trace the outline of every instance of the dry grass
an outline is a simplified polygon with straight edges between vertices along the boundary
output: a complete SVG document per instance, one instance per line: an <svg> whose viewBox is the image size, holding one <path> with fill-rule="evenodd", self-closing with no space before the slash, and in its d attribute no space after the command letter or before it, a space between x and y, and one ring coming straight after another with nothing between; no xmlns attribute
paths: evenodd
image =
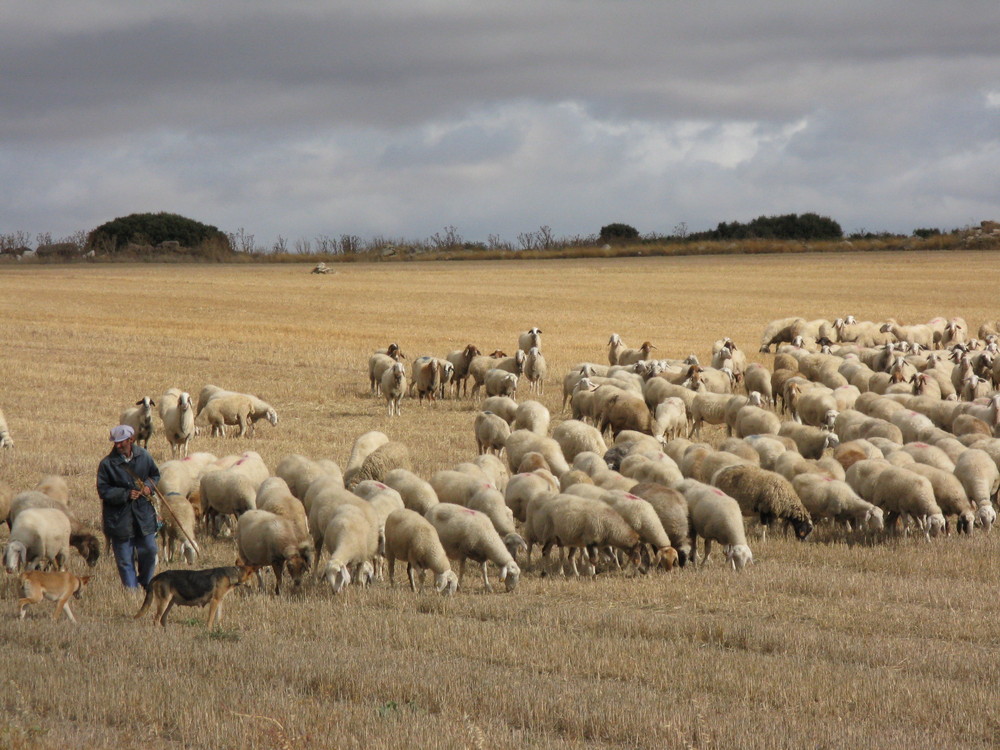
<svg viewBox="0 0 1000 750"><path fill-rule="evenodd" d="M221 630L206 632L204 610L175 609L165 631L131 620L139 602L119 587L111 561L103 558L77 611L80 627L50 620L51 604L39 605L21 623L6 580L0 747L625 747L992 747L1000 741L996 676L1000 667L1000 536L848 547L820 531L810 544L777 538L754 545L758 564L737 576L717 565L643 578L609 575L594 582L542 579L528 572L515 595L482 594L477 584L450 600L380 586L336 599L319 584L280 599L241 591L228 598ZM426 408L404 400L402 417L391 421L367 391L367 353L394 340L411 356L444 353L468 343L513 350L517 331L540 325L552 376L543 401L557 413L562 373L578 360L604 361L604 345L613 330L633 346L650 339L664 356L708 355L711 341L726 334L752 352L767 320L792 314L921 320L940 313L965 315L972 327L995 314L995 252L734 257L339 266L332 276L310 276L304 266L136 266L3 268L0 272L1 405L18 445L0 457L0 477L20 491L50 471L67 475L80 514L97 521L94 471L107 448L106 431L127 404L177 385L194 392L207 382L257 393L278 407L279 426L261 425L253 442L199 438L193 448L222 455L253 447L273 466L291 451L345 462L355 435L376 428L409 445L422 476L474 456L471 402L451 400ZM229 564L234 557L231 541L207 542L206 565ZM159 460L169 457L162 434L150 446Z"/></svg>

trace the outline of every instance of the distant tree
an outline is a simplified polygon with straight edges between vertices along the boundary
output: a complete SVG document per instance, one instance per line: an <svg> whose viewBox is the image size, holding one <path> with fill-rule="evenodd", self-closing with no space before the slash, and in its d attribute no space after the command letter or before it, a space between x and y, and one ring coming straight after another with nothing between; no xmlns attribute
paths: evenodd
<svg viewBox="0 0 1000 750"><path fill-rule="evenodd" d="M181 247L194 248L207 244L229 251L231 246L228 238L219 229L176 214L161 212L155 213L133 214L115 219L102 225L91 231L87 237L87 247L112 252L120 251L131 243L154 245L170 241L178 242Z"/></svg>
<svg viewBox="0 0 1000 750"><path fill-rule="evenodd" d="M942 234L941 230L937 228L918 228L913 230L913 235L925 239L933 236L937 236Z"/></svg>
<svg viewBox="0 0 1000 750"><path fill-rule="evenodd" d="M622 223L612 223L601 227L599 235L600 240L607 243L616 242L634 241L639 239L639 233L637 229L630 225Z"/></svg>
<svg viewBox="0 0 1000 750"><path fill-rule="evenodd" d="M761 216L745 224L738 222L720 222L714 231L702 233L704 239L729 240L754 239L775 239L808 240L838 239L844 236L842 229L835 220L812 213L807 213L802 215L792 214L777 216Z"/></svg>

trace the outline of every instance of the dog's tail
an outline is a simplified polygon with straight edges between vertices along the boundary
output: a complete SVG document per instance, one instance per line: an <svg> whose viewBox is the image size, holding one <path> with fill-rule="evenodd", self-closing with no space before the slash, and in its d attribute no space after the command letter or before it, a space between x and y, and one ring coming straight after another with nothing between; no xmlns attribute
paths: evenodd
<svg viewBox="0 0 1000 750"><path fill-rule="evenodd" d="M154 598L153 587L150 585L146 590L145 596L142 605L134 617L134 619L138 619L144 615L149 608Z"/></svg>

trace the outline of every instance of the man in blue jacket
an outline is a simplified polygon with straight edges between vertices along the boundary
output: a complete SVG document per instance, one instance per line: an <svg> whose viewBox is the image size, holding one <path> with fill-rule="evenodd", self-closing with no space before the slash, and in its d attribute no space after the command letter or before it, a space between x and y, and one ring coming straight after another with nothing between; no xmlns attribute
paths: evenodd
<svg viewBox="0 0 1000 750"><path fill-rule="evenodd" d="M149 499L160 477L158 468L148 452L134 443L134 429L127 425L119 425L111 429L110 438L114 445L110 453L100 462L97 473L97 492L102 501L103 529L111 543L121 581L127 588L147 587L154 574L157 560L157 514Z"/></svg>

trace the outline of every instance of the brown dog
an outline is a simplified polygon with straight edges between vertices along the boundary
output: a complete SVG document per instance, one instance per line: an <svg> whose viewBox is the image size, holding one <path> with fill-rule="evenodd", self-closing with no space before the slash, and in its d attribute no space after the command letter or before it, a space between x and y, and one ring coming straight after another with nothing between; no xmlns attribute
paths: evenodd
<svg viewBox="0 0 1000 750"><path fill-rule="evenodd" d="M257 569L252 566L230 566L199 570L167 570L154 576L147 589L145 598L134 619L141 617L155 600L157 610L153 620L164 627L167 615L175 603L184 606L199 606L210 605L208 623L210 629L221 617L222 600L231 589L246 582Z"/></svg>
<svg viewBox="0 0 1000 750"><path fill-rule="evenodd" d="M66 571L47 572L39 571L29 571L21 573L22 596L19 600L20 611L19 615L22 620L25 616L28 605L41 602L43 598L57 602L52 619L59 619L60 611L64 611L71 622L76 624L76 620L71 610L69 601L71 597L80 598L83 589L90 580L90 576L78 576Z"/></svg>

